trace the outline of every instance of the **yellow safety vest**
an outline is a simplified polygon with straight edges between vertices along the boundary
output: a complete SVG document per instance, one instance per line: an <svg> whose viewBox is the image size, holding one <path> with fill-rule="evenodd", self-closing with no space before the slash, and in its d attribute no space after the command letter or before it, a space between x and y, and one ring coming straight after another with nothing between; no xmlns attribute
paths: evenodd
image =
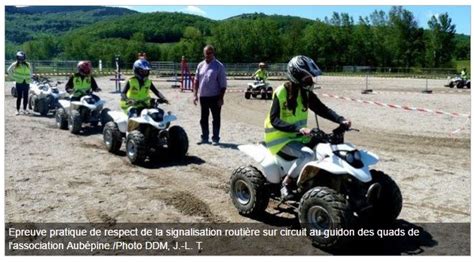
<svg viewBox="0 0 474 262"><path fill-rule="evenodd" d="M256 76L257 77L261 79L262 80L266 80L267 78L267 74L265 70L259 69L258 69L255 74Z"/></svg>
<svg viewBox="0 0 474 262"><path fill-rule="evenodd" d="M80 97L85 95L91 88L91 76L86 76L82 79L80 75L78 74L74 74L73 79L73 86L74 84L73 91L73 96L76 97Z"/></svg>
<svg viewBox="0 0 474 262"><path fill-rule="evenodd" d="M127 98L131 100L137 101L141 101L145 102L146 106L150 106L149 101L150 103L150 98L149 91L151 87L152 81L148 79L145 80L143 86L140 86L138 79L136 77L132 77L128 80L129 86L129 88L126 94ZM126 102L122 100L120 103L121 108L126 112L128 112L129 107Z"/></svg>
<svg viewBox="0 0 474 262"><path fill-rule="evenodd" d="M280 105L280 119L288 124L297 125L299 129L307 127L308 112L306 108L303 107L301 92L301 90L298 94L297 101L297 106L294 115L293 111L286 108L285 103L287 99L287 91L284 85L280 85L273 94L278 98ZM270 119L270 114L268 114L265 123L265 130L264 139L266 146L272 154L276 154L287 144L291 142L296 141L302 143L307 143L312 139L306 136L297 136L298 133L292 132L285 132L275 129L272 125Z"/></svg>
<svg viewBox="0 0 474 262"><path fill-rule="evenodd" d="M13 79L14 79L16 83L21 83L25 82L28 84L32 83L31 82L31 72L30 65L29 63L25 63L28 65L26 65L22 63L18 66L14 65L13 75Z"/></svg>

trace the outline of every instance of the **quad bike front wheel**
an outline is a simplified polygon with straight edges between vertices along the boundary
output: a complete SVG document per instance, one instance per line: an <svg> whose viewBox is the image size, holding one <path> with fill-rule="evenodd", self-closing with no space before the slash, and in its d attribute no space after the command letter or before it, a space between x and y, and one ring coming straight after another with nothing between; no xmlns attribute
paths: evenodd
<svg viewBox="0 0 474 262"><path fill-rule="evenodd" d="M381 190L378 199L376 199L372 209L369 215L369 222L377 224L389 224L394 222L400 213L402 208L403 203L401 191L395 181L383 172L376 170L371 170L372 180L371 184L376 183L380 184Z"/></svg>
<svg viewBox="0 0 474 262"><path fill-rule="evenodd" d="M258 169L253 166L241 166L234 171L230 179L230 196L234 205L240 214L251 217L259 215L263 213L268 205L270 196L267 188L265 185L266 180L262 173Z"/></svg>
<svg viewBox="0 0 474 262"><path fill-rule="evenodd" d="M314 233L310 237L315 246L325 249L335 249L342 246L345 240L337 235L324 236L324 232L328 232L328 230L346 229L350 228L352 219L348 201L346 199L343 195L332 189L327 187L314 187L308 191L302 196L299 208L299 221L302 228L306 228L309 234L312 230ZM317 231L321 234L316 234Z"/></svg>
<svg viewBox="0 0 474 262"><path fill-rule="evenodd" d="M64 108L58 108L56 111L55 116L56 126L60 129L67 130L68 128L68 122Z"/></svg>
<svg viewBox="0 0 474 262"><path fill-rule="evenodd" d="M182 127L178 126L172 126L168 131L168 147L171 157L175 159L183 159L185 156L188 150L189 144L187 135L185 131Z"/></svg>
<svg viewBox="0 0 474 262"><path fill-rule="evenodd" d="M108 151L109 152L116 154L118 153L122 144L122 136L120 131L116 123L112 121L106 124L103 131L103 139L105 144Z"/></svg>
<svg viewBox="0 0 474 262"><path fill-rule="evenodd" d="M141 131L135 130L128 135L126 143L126 153L129 160L132 164L141 164L145 161L147 154L148 149L147 151L145 136L140 132Z"/></svg>
<svg viewBox="0 0 474 262"><path fill-rule="evenodd" d="M33 111L36 112L38 112L38 108L37 106L38 100L37 95L31 95L28 100L28 108Z"/></svg>
<svg viewBox="0 0 474 262"><path fill-rule="evenodd" d="M71 133L74 134L79 134L80 131L82 127L82 119L79 111L75 110L72 110L71 114L69 117L68 123L68 127Z"/></svg>
<svg viewBox="0 0 474 262"><path fill-rule="evenodd" d="M102 127L105 127L108 122L113 121L112 117L109 115L110 109L106 108L102 110L100 114L100 120Z"/></svg>
<svg viewBox="0 0 474 262"><path fill-rule="evenodd" d="M268 99L272 99L273 93L273 89L272 87L268 87L266 90L266 98Z"/></svg>
<svg viewBox="0 0 474 262"><path fill-rule="evenodd" d="M49 105L47 99L38 99L36 104L37 108L37 110L40 114L42 116L47 116L47 115L49 111Z"/></svg>

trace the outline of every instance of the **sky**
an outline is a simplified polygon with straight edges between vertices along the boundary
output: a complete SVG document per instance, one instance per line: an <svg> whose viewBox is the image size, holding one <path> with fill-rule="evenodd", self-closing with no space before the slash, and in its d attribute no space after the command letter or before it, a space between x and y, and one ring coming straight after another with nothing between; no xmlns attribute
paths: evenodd
<svg viewBox="0 0 474 262"><path fill-rule="evenodd" d="M346 5L342 6L287 6L283 5L265 6L223 6L215 5L199 6L195 5L181 6L121 6L141 12L153 12L157 11L180 12L188 13L203 16L215 20L221 20L226 18L244 13L259 13L297 16L312 19L324 19L324 17L331 17L333 12L346 13L353 17L356 23L358 20L359 16L368 16L375 10L384 10L387 14L391 7L390 5L385 6L381 5L350 6ZM413 13L420 27L428 28L428 20L434 15L438 15L447 12L452 21L456 26L456 33L471 35L471 21L470 6L466 5L449 6L445 5L414 6L404 5L403 7Z"/></svg>

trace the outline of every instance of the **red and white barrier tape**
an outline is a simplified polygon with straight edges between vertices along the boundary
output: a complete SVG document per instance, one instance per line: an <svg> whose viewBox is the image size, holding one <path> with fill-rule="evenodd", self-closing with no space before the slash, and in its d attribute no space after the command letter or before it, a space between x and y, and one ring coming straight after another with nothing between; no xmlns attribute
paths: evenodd
<svg viewBox="0 0 474 262"><path fill-rule="evenodd" d="M454 130L450 133L450 137L451 136L464 130L469 122L470 120L470 116L469 116L460 128Z"/></svg>
<svg viewBox="0 0 474 262"><path fill-rule="evenodd" d="M328 94L323 93L322 96L328 97L345 100L348 101L352 101L360 103L370 104L391 108L403 109L409 111L416 111L430 113L446 115L454 116L455 117L466 117L470 118L470 114L454 113L446 112L439 110L433 110L424 108L420 108L407 106L403 106L394 104L390 104L374 101L364 100L351 98L347 97Z"/></svg>
<svg viewBox="0 0 474 262"><path fill-rule="evenodd" d="M409 92L391 91L374 91L371 93L378 94L406 94L411 95L420 93L422 92L415 92L417 91ZM471 91L469 90L453 90L449 91L433 91L433 94L437 94L454 93L467 93Z"/></svg>

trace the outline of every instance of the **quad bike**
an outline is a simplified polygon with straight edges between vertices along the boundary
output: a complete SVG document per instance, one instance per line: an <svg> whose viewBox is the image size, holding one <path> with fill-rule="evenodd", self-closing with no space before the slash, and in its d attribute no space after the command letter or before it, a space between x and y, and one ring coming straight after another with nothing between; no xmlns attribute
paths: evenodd
<svg viewBox="0 0 474 262"><path fill-rule="evenodd" d="M448 83L444 86L452 88L455 87L459 89L461 89L465 87L468 89L470 89L470 79L464 79L460 76L458 75L453 78L448 77Z"/></svg>
<svg viewBox="0 0 474 262"><path fill-rule="evenodd" d="M261 99L271 99L272 97L273 92L273 88L267 83L263 80L261 80L257 78L253 83L248 83L248 87L245 93L244 92L244 96L246 99L250 99L250 97L256 98L259 94L261 97Z"/></svg>
<svg viewBox="0 0 474 262"><path fill-rule="evenodd" d="M16 87L14 84L11 88L11 95L16 98L17 96L17 92Z"/></svg>
<svg viewBox="0 0 474 262"><path fill-rule="evenodd" d="M168 155L174 159L182 159L186 155L189 146L187 134L182 127L175 125L170 127L172 121L177 120L177 117L170 112L165 113L158 105L165 101L152 99L151 102L151 108L146 108L142 110L139 116L134 116L130 117L122 111L110 111L108 114L112 120L105 125L103 132L103 136L104 142L108 151L115 154L119 152L123 141L125 141L127 157L132 164L143 164L147 157L159 152L165 152L162 150L167 150ZM129 105L138 107L142 102L129 100ZM145 107L142 104L141 108Z"/></svg>
<svg viewBox="0 0 474 262"><path fill-rule="evenodd" d="M42 116L46 116L50 111L54 111L58 106L58 99L63 98L66 93L58 89L57 85L62 82L57 82L53 85L51 80L45 77L33 76L33 81L30 85L29 97L28 104L29 109L40 114Z"/></svg>
<svg viewBox="0 0 474 262"><path fill-rule="evenodd" d="M392 223L402 210L402 197L399 187L389 176L380 171L368 168L378 162L378 156L368 151L361 149L356 149L354 145L344 142L344 132L349 131L345 126L338 126L330 135L316 128L311 131L312 142L315 153L315 159L304 166L292 191L294 197L289 200L283 200L280 196L281 182L296 159L286 156L274 155L263 145L239 145L239 150L252 157L259 165L260 169L254 166L241 166L234 171L230 179L230 195L233 203L241 215L253 217L263 214L271 198L286 204L297 211L301 227L306 229L309 235L310 231L323 233L328 230L349 229L357 222L367 222L377 224ZM342 247L347 240L336 235L327 237L323 235L313 234L311 238L315 246L325 249L336 249Z"/></svg>
<svg viewBox="0 0 474 262"><path fill-rule="evenodd" d="M78 101L72 101L70 99L60 99L58 102L59 105L55 115L57 127L61 129L69 129L72 134L77 134L81 131L83 124L89 124L90 127L97 127L100 121L103 128L107 122L112 120L108 115L109 109L104 107L105 101L96 96L93 96L91 90Z"/></svg>

